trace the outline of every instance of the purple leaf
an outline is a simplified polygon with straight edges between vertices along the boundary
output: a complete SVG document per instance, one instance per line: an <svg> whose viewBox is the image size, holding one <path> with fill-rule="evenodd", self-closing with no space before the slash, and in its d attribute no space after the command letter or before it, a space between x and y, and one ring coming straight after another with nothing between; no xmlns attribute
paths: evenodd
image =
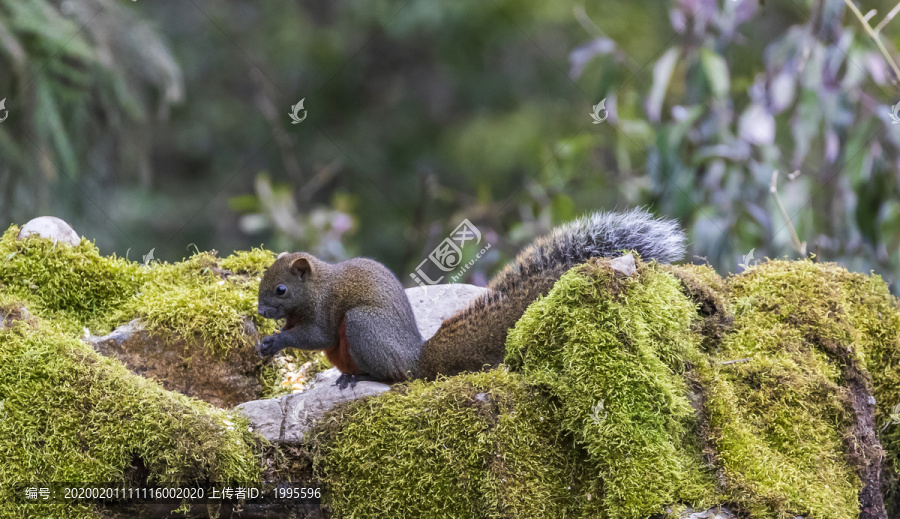
<svg viewBox="0 0 900 519"><path fill-rule="evenodd" d="M775 128L775 121L773 116L762 105L756 104L752 104L741 116L739 122L739 135L741 139L751 144L760 145L770 144L774 142Z"/></svg>
<svg viewBox="0 0 900 519"><path fill-rule="evenodd" d="M828 164L834 163L834 162L838 155L840 150L840 142L837 133L830 129L825 132L825 158Z"/></svg>

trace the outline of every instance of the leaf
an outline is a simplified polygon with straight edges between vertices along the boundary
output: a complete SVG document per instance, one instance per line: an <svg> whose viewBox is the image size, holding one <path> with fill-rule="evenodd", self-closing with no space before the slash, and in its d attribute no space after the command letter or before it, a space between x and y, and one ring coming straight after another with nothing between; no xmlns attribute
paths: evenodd
<svg viewBox="0 0 900 519"><path fill-rule="evenodd" d="M751 104L744 112L741 116L739 122L739 137L743 140L751 144L760 145L771 144L774 142L775 130L775 121L773 116L762 105L756 104Z"/></svg>
<svg viewBox="0 0 900 519"><path fill-rule="evenodd" d="M677 48L673 47L667 50L654 65L653 72L653 83L645 105L649 120L657 123L660 119L662 107L665 95L677 62L679 51Z"/></svg>
<svg viewBox="0 0 900 519"><path fill-rule="evenodd" d="M778 114L789 106L795 100L795 77L786 72L781 72L773 78L770 88L772 110L774 114Z"/></svg>
<svg viewBox="0 0 900 519"><path fill-rule="evenodd" d="M723 99L727 96L729 88L729 74L728 67L724 59L719 55L708 49L701 49L701 65L708 80L711 91L716 98Z"/></svg>

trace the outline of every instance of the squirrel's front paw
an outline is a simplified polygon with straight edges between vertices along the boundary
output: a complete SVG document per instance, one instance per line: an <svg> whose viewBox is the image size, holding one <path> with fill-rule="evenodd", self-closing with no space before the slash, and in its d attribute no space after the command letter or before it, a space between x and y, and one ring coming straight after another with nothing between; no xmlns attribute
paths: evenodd
<svg viewBox="0 0 900 519"><path fill-rule="evenodd" d="M279 350L284 349L278 344L279 334L272 334L263 338L257 346L257 352L262 357L266 357L274 355Z"/></svg>

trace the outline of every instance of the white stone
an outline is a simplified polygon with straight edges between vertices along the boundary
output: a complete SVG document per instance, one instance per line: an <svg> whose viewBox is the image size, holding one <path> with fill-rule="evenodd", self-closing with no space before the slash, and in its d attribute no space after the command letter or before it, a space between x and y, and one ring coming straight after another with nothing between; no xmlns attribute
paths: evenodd
<svg viewBox="0 0 900 519"><path fill-rule="evenodd" d="M79 246L81 239L72 227L63 220L56 217L48 216L42 216L28 221L21 229L17 239L21 240L31 235L35 234L53 241L65 243L74 246Z"/></svg>

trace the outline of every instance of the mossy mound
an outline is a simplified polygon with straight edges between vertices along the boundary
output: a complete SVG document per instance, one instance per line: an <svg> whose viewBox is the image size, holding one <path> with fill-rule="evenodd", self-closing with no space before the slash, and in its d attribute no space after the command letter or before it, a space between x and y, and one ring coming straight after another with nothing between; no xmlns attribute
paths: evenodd
<svg viewBox="0 0 900 519"><path fill-rule="evenodd" d="M691 324L696 315L694 304L683 295L678 279L642 264L634 277L618 276L602 259L574 269L560 279L547 297L531 305L509 336L507 346L507 364L547 390L561 402L563 430L587 450L589 464L596 475L597 506L591 515L614 518L643 517L663 512L667 505L686 502L699 508L715 504L715 485L712 471L705 466L698 435L699 425L690 400L688 366L701 362L698 337L691 333Z"/></svg>
<svg viewBox="0 0 900 519"><path fill-rule="evenodd" d="M704 267L669 267L697 302L703 320L696 328L707 333L703 344L711 362L698 365L703 391L704 434L729 497L753 516L764 517L878 517L883 513L881 493L885 492L889 517L898 512L896 470L900 444L889 430L877 441L877 426L887 422L892 405L900 400L897 368L900 355L900 306L880 277L851 273L838 265L808 261L770 261L723 280ZM887 456L883 481L881 474L884 445Z"/></svg>
<svg viewBox="0 0 900 519"><path fill-rule="evenodd" d="M111 329L111 323L106 322L110 313L130 302L144 281L145 273L138 264L113 257L102 256L93 244L83 239L78 247L56 243L33 235L23 240L17 240L19 228L12 225L0 239L0 291L17 295L27 302L30 311L53 317L56 324L68 324L73 331L80 331L82 326Z"/></svg>
<svg viewBox="0 0 900 519"><path fill-rule="evenodd" d="M879 277L851 273L834 264L817 264L810 261L771 261L728 279L728 297L734 312L734 327L713 355L719 362L711 372L710 422L726 474L737 494L745 498L750 509L781 511L795 507L810 509L810 517L857 517L857 505L863 509L863 517L876 513L883 488L891 495L896 491L896 476L883 487L880 474L883 453L876 438L877 425L886 422L892 405L900 401L897 367L900 360L900 306ZM900 436L890 428L880 437L888 458L885 466L888 475L895 474ZM722 365L723 360L749 358L746 362Z"/></svg>
<svg viewBox="0 0 900 519"><path fill-rule="evenodd" d="M859 497L864 485L858 474L859 462L844 446L844 438L851 435L857 417L848 402L852 396L850 381L843 377L842 358L836 344L850 344L850 336L839 336L833 321L816 322L817 330L809 328L820 305L835 305L835 298L823 298L821 276L828 268L808 262L770 262L729 280L726 293L731 307L735 309L733 327L711 354L711 362L697 365L704 394L704 409L708 422L708 442L715 453L728 496L756 517L787 517L795 515L819 518L849 518L858 516Z"/></svg>
<svg viewBox="0 0 900 519"><path fill-rule="evenodd" d="M484 373L466 374L430 383L418 381L378 397L351 403L320 424L317 433L317 472L328 489L327 499L336 517L413 517L428 518L467 517L573 517L591 497L592 484L581 461L582 455L562 433L558 405L519 375L499 369Z"/></svg>
<svg viewBox="0 0 900 519"><path fill-rule="evenodd" d="M76 247L55 243L37 236L17 240L18 228L12 225L0 239L0 291L17 295L25 301L30 311L47 318L72 333L80 335L84 328L101 335L135 318L139 318L159 333L175 333L187 338L195 338L212 351L223 356L232 349L251 346L255 336L248 323L265 335L274 332L275 322L260 317L255 310L259 276L274 259L274 253L260 249L237 253L224 259L217 258L214 252L198 252L185 260L174 264L154 262L146 266L116 256L102 256L94 245L85 239Z"/></svg>
<svg viewBox="0 0 900 519"><path fill-rule="evenodd" d="M184 483L230 482L253 483L260 481L260 464L257 437L248 431L247 421L201 402L160 388L156 383L133 374L120 363L97 354L89 346L34 317L22 320L22 301L0 293L0 355L0 449L4 463L0 463L0 515L7 517L98 517L100 512L88 506L63 504L25 505L15 499L16 485L44 483L106 483L138 478L140 483Z"/></svg>
<svg viewBox="0 0 900 519"><path fill-rule="evenodd" d="M836 265L774 260L724 280L708 267L641 264L633 277L619 276L601 259L567 272L548 295L533 304L509 335L506 360L509 368L439 380L431 384L415 382L395 392L340 408L319 430L315 469L330 490L327 497L337 517L420 516L644 518L661 514L676 517L686 506L696 510L721 503L751 518L828 518L883 517L878 466L882 455L873 424L886 424L900 385L895 378L900 336L900 307L879 278L850 273ZM898 450L895 424L883 432L890 474L895 474ZM873 393L878 401L877 415L870 404Z"/></svg>
<svg viewBox="0 0 900 519"><path fill-rule="evenodd" d="M900 464L900 316L900 305L877 276L856 275L829 263L770 261L724 280L707 267L643 264L628 278L614 272L604 259L568 271L547 296L533 303L508 337L507 366L488 372L398 385L389 393L338 407L317 428L311 460L315 475L326 487L326 501L336 517L559 517L648 518L723 503L750 518L822 518L881 517L881 490L887 492L889 513L900 513L897 475ZM259 248L222 259L201 251L181 262L144 265L100 254L87 240L71 248L34 237L18 242L14 226L0 238L0 454L0 502L10 502L13 485L28 482L121 482L137 464L155 482L258 482L262 457L277 458L287 451L264 454L242 421L201 402L163 390L78 340L84 326L99 334L138 317L158 333L190 338L210 352L224 356L250 347L254 334L272 332L275 323L258 317L254 305L259 276L275 255ZM59 505L27 510L11 505L9 516L92 517L97 510Z"/></svg>
<svg viewBox="0 0 900 519"><path fill-rule="evenodd" d="M140 319L150 336L147 347L157 348L168 360L159 373L175 373L208 359L211 372L232 367L237 376L249 377L247 386L264 388L250 398L291 392L282 385L275 366L256 367L254 363L241 360L248 356L257 357L251 350L259 337L274 332L277 324L256 314L256 302L259 278L275 257L274 253L260 248L237 252L225 258L218 258L215 252L197 252L183 261L172 263L153 261L145 265L114 256L103 256L92 243L85 239L76 247L52 242L35 235L18 240L19 227L11 226L0 238L0 293L12 294L24 301L28 310L73 337L80 337L86 333L101 336L135 319ZM322 357L312 352L292 352L300 364ZM188 383L172 379L172 388L180 390ZM204 391L187 391L191 395L204 396ZM141 365L128 365L134 369L144 371Z"/></svg>
<svg viewBox="0 0 900 519"><path fill-rule="evenodd" d="M176 264L156 264L145 273L145 280L131 301L118 310L119 321L126 321L131 318L138 317L158 331L198 339L214 353L225 357L232 348L251 348L258 335L253 331L259 328L264 335L275 331L274 321L261 318L256 311L258 284L257 276L235 275L219 267L219 263L235 263L231 257L224 260L217 258L214 253L202 252Z"/></svg>

